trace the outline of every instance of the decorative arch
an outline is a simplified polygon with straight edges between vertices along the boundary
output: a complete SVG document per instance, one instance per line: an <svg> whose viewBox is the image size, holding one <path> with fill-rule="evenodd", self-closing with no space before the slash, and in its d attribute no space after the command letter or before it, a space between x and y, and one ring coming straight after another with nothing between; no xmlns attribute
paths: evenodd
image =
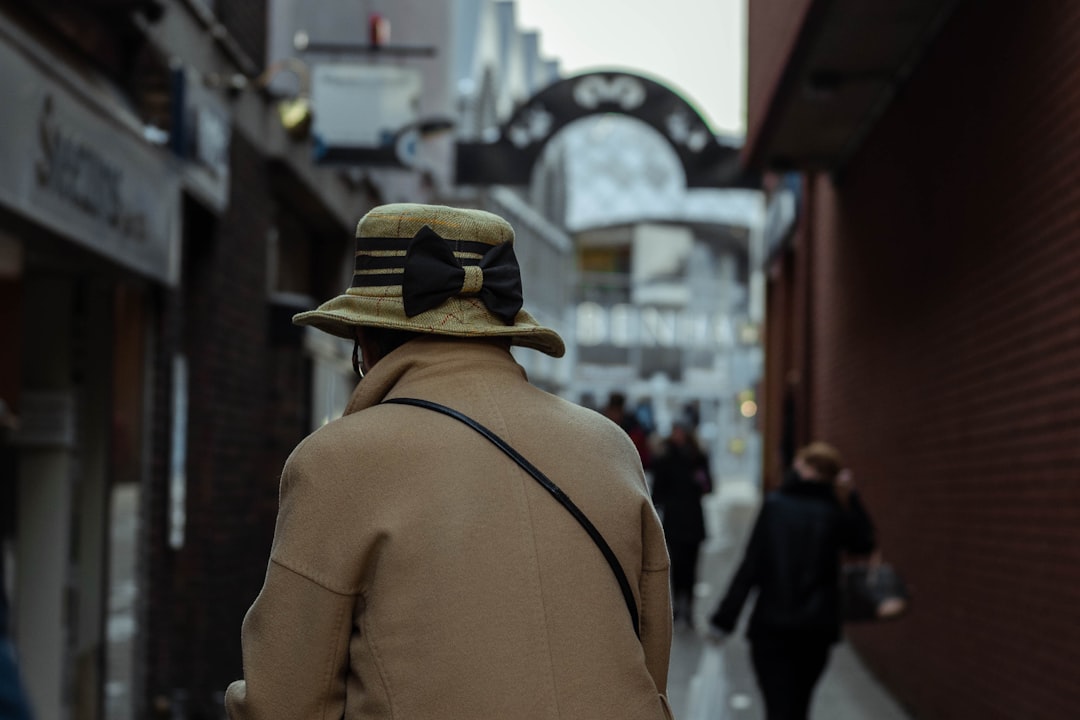
<svg viewBox="0 0 1080 720"><path fill-rule="evenodd" d="M547 142L564 127L575 121L595 114L614 113L636 118L652 127L670 143L684 168L688 187L723 187L744 186L738 148L720 144L696 110L673 90L655 81L632 73L600 71L559 80L533 95L500 127L497 139L487 143L465 142L457 144L456 181L463 185L527 185L530 181L533 167Z"/></svg>

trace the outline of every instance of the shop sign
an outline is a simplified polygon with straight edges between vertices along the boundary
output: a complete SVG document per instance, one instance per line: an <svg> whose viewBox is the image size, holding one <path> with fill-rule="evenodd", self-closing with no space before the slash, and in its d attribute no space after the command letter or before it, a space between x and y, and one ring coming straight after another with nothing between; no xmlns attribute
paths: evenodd
<svg viewBox="0 0 1080 720"><path fill-rule="evenodd" d="M576 307L576 340L582 346L608 345L622 348L637 347L653 347L687 349L712 349L729 348L746 341L746 336L730 314L665 308L650 306L640 307L628 304L617 304L607 307L594 302L583 302Z"/></svg>
<svg viewBox="0 0 1080 720"><path fill-rule="evenodd" d="M651 127L667 140L685 171L687 187L740 187L757 189L758 183L744 173L739 160L740 148L720 143L696 109L669 87L648 78L630 73L600 71L557 80L523 101L492 137L481 142L465 141L456 144L456 181L463 185L526 185L530 182L532 169L550 140L564 128L586 117L612 113L633 118Z"/></svg>
<svg viewBox="0 0 1080 720"><path fill-rule="evenodd" d="M417 123L422 91L422 77L418 70L406 67L347 64L321 64L314 68L311 85L313 116L312 134L314 160L321 164L371 164L409 167L414 163L418 138Z"/></svg>
<svg viewBox="0 0 1080 720"><path fill-rule="evenodd" d="M179 179L164 152L139 138L131 126L108 114L107 102L95 103L78 95L96 99L94 88L73 89L10 46L0 43L0 95L6 99L5 126L0 138L0 202L70 240L145 275L174 285L178 278L178 224Z"/></svg>

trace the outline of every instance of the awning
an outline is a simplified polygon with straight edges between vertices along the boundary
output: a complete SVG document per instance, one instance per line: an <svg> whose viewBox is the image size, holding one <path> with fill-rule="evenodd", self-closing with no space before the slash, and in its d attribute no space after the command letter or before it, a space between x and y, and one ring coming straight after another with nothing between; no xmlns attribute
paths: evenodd
<svg viewBox="0 0 1080 720"><path fill-rule="evenodd" d="M858 149L865 137L918 64L960 0L815 0L809 9L760 126L753 131L743 155L744 165L751 170L837 170Z"/></svg>

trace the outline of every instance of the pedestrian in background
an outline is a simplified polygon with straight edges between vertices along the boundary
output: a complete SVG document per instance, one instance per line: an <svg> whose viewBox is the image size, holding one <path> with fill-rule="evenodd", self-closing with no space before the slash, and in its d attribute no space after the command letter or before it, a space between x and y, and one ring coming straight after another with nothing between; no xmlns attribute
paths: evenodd
<svg viewBox="0 0 1080 720"><path fill-rule="evenodd" d="M560 357L565 352L561 338L522 310L522 291L510 224L489 212L402 203L375 208L358 223L354 285L344 294L293 320L354 341L354 366L362 377L342 418L325 425L297 446L282 472L278 519L264 587L245 618L242 631L244 679L227 688L227 714L237 720L320 718L574 718L660 720L671 717L665 697L671 634L667 552L634 446L616 423L532 386L509 350L515 344ZM469 425L427 408L394 403L410 398L440 403L492 429L557 484L606 540L619 572L573 515L522 467Z"/></svg>
<svg viewBox="0 0 1080 720"><path fill-rule="evenodd" d="M647 470L651 468L651 455L648 443L648 434L645 428L638 420L635 414L628 412L626 408L626 396L620 392L611 392L607 402L602 410L603 414L621 427L631 439L637 451L643 468Z"/></svg>
<svg viewBox="0 0 1080 720"><path fill-rule="evenodd" d="M701 448L688 422L680 421L675 423L669 436L663 443L652 465L653 476L652 499L661 517L670 558L673 602L673 618L676 626L693 627L693 601L700 547L706 536L702 497L712 491L712 480L708 456Z"/></svg>
<svg viewBox="0 0 1080 720"><path fill-rule="evenodd" d="M806 720L814 689L826 666L832 645L840 639L841 607L839 574L843 553L869 554L875 545L873 526L855 490L851 472L845 469L839 451L824 442L814 442L800 449L782 486L765 499L752 531L744 557L710 621L709 634L715 641L722 641L734 628L749 593L758 590L747 633L755 675L765 703L768 720Z"/></svg>

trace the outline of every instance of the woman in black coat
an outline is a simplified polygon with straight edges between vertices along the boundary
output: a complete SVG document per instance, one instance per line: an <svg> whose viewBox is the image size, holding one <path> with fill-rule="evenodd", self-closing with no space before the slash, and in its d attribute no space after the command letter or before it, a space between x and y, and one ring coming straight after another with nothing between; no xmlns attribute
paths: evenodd
<svg viewBox="0 0 1080 720"><path fill-rule="evenodd" d="M768 720L805 720L814 688L825 668L831 647L840 637L841 613L839 576L842 553L868 554L874 550L874 529L836 449L820 441L800 449L794 460L793 469L780 489L767 496L755 524L743 560L710 621L710 635L719 641L733 630L749 593L756 588L757 596L748 631L754 671L765 702Z"/></svg>
<svg viewBox="0 0 1080 720"><path fill-rule="evenodd" d="M674 621L689 627L693 624L693 597L700 546L706 536L702 500L703 495L712 491L712 484L708 455L701 450L688 424L676 423L652 466L653 479L652 500L661 516L670 558Z"/></svg>

